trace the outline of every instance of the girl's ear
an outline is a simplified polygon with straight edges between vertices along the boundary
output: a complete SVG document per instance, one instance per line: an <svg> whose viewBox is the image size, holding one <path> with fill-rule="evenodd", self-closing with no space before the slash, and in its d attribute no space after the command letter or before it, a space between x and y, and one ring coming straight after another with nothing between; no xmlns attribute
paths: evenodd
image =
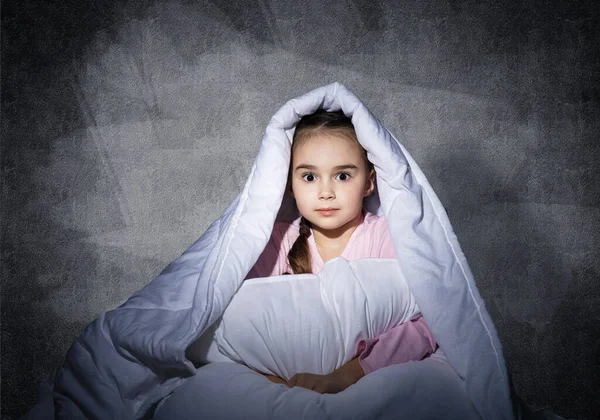
<svg viewBox="0 0 600 420"><path fill-rule="evenodd" d="M291 184L291 179L290 181L289 177L286 186L285 193L290 195L290 196L294 197L294 196Z"/></svg>
<svg viewBox="0 0 600 420"><path fill-rule="evenodd" d="M373 168L370 172L367 182L367 184L364 197L365 196L366 197L372 194L375 188L375 171Z"/></svg>

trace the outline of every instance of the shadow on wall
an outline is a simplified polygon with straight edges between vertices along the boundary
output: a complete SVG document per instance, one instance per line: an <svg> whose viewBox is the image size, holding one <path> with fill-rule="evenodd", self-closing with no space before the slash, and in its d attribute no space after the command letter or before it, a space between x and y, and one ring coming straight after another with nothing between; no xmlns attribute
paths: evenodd
<svg viewBox="0 0 600 420"><path fill-rule="evenodd" d="M561 250L557 240L554 246L554 229L544 224L544 210L552 214L552 204L529 202L518 195L519 184L498 184L501 177L487 165L489 158L480 158L474 150L450 149L438 154L444 158L431 159L423 166L423 170L448 211L450 219L501 340L504 354L517 393L533 410L547 407L564 418L597 419L600 412L598 393L600 386L600 371L594 367L600 358L600 334L597 305L600 297L596 282L600 277L589 249L582 248L579 253ZM569 225L577 222L566 218L560 220ZM531 161L525 159L523 165L529 165Z"/></svg>
<svg viewBox="0 0 600 420"><path fill-rule="evenodd" d="M71 0L63 1L60 7L47 3L24 0L2 4L2 58L7 65L2 67L2 178L8 199L2 203L3 217L2 261L3 271L1 303L2 321L2 360L1 367L2 389L2 419L19 418L34 405L39 382L53 370L61 366L69 346L98 313L77 311L77 307L94 308L102 304L92 292L109 279L127 279L131 275L126 268L157 265L152 261L138 261L136 256L124 254L116 249L112 260L100 255L98 247L85 241L89 233L65 227L53 217L62 203L72 204L73 194L85 199L103 175L97 159L85 160L86 156L77 154L77 143L72 151L61 156L64 171L56 171L57 179L36 179L36 171L52 164L50 151L54 142L87 125L80 113L77 98L68 88L73 69L71 62L82 54L100 28L110 33L111 24L121 9L120 1L96 3L91 8L83 2ZM98 222L119 227L119 220L112 219L109 211L102 215L108 218ZM75 208L63 216L78 218ZM150 269L145 274L149 280L156 274ZM117 288L115 294L124 291Z"/></svg>
<svg viewBox="0 0 600 420"><path fill-rule="evenodd" d="M6 250L10 257L6 264L7 271L14 280L2 286L2 419L19 418L35 405L40 382L53 370L60 367L70 346L90 322L103 311L112 309L127 298L130 293L128 279L144 278L149 281L157 275L160 262L140 258L136 255L124 252L122 248L99 247L95 244L86 242L84 234L51 222L40 214L46 207L41 206L20 216L20 222L32 227L36 226L45 232L43 239L27 240L27 235L8 244Z"/></svg>
<svg viewBox="0 0 600 420"><path fill-rule="evenodd" d="M15 281L3 285L2 320L2 419L17 418L24 414L36 403L35 397L39 384L52 370L61 366L68 348L91 320L76 314L69 319L58 315L54 309L57 294L66 293L65 300L71 299L86 302L88 297L81 285L83 279L94 282L101 280L89 278L98 259L95 250L79 241L80 233L66 230L62 226L45 222L43 227L48 233L46 241L15 240L6 247L11 258L6 262L7 271ZM20 217L21 221L29 219L30 226L35 225L34 220L39 220L39 215L31 213ZM54 240L70 242L68 246L52 244ZM116 265L114 275L125 276L125 272L118 274ZM69 255L63 253L68 249Z"/></svg>

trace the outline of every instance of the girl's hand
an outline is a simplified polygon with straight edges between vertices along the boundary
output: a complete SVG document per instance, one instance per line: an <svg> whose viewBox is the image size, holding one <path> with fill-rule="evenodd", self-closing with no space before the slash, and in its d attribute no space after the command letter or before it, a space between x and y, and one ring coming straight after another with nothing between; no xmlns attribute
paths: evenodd
<svg viewBox="0 0 600 420"><path fill-rule="evenodd" d="M263 374L268 380L274 383L287 385L285 384L287 384L285 380L277 376Z"/></svg>
<svg viewBox="0 0 600 420"><path fill-rule="evenodd" d="M303 387L310 390L324 394L327 393L334 394L342 391L352 384L344 380L343 376L338 373L338 371L335 371L327 375L323 375L308 373L298 373L291 377L287 384L289 388L296 386Z"/></svg>
<svg viewBox="0 0 600 420"><path fill-rule="evenodd" d="M251 368L246 364L242 362L238 362L241 364L254 371L264 376L270 381L274 383L281 384L286 384L285 380L277 376L265 374Z"/></svg>

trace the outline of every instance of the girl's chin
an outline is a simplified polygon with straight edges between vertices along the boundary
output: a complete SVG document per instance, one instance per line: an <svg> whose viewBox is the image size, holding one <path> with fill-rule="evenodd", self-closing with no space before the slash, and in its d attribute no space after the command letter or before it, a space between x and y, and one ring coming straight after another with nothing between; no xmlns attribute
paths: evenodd
<svg viewBox="0 0 600 420"><path fill-rule="evenodd" d="M347 224L351 222L351 220L345 220L337 216L320 216L322 217L317 216L312 223L313 228L315 227L328 230L334 230L342 227Z"/></svg>

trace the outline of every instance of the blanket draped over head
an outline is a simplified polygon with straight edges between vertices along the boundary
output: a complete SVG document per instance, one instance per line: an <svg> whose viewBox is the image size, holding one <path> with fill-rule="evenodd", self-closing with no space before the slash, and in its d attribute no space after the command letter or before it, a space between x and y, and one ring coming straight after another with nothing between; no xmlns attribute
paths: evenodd
<svg viewBox="0 0 600 420"><path fill-rule="evenodd" d="M420 169L408 152L353 94L339 83L332 83L288 101L271 119L267 127L256 159L243 189L223 213L190 248L164 269L160 275L116 309L103 314L90 324L69 350L64 364L56 376L54 388L54 403L57 416L69 418L144 418L156 404L197 370L185 354L186 348L203 333L220 317L268 242L276 218L292 219L298 214L293 199L285 193L294 127L301 117L322 108L327 111L341 111L352 119L359 142L367 151L376 171L377 190L365 203L367 210L386 218L401 270L436 340L451 364L462 379L476 409L484 419L508 419L514 416L510 384L500 341L443 206Z"/></svg>

